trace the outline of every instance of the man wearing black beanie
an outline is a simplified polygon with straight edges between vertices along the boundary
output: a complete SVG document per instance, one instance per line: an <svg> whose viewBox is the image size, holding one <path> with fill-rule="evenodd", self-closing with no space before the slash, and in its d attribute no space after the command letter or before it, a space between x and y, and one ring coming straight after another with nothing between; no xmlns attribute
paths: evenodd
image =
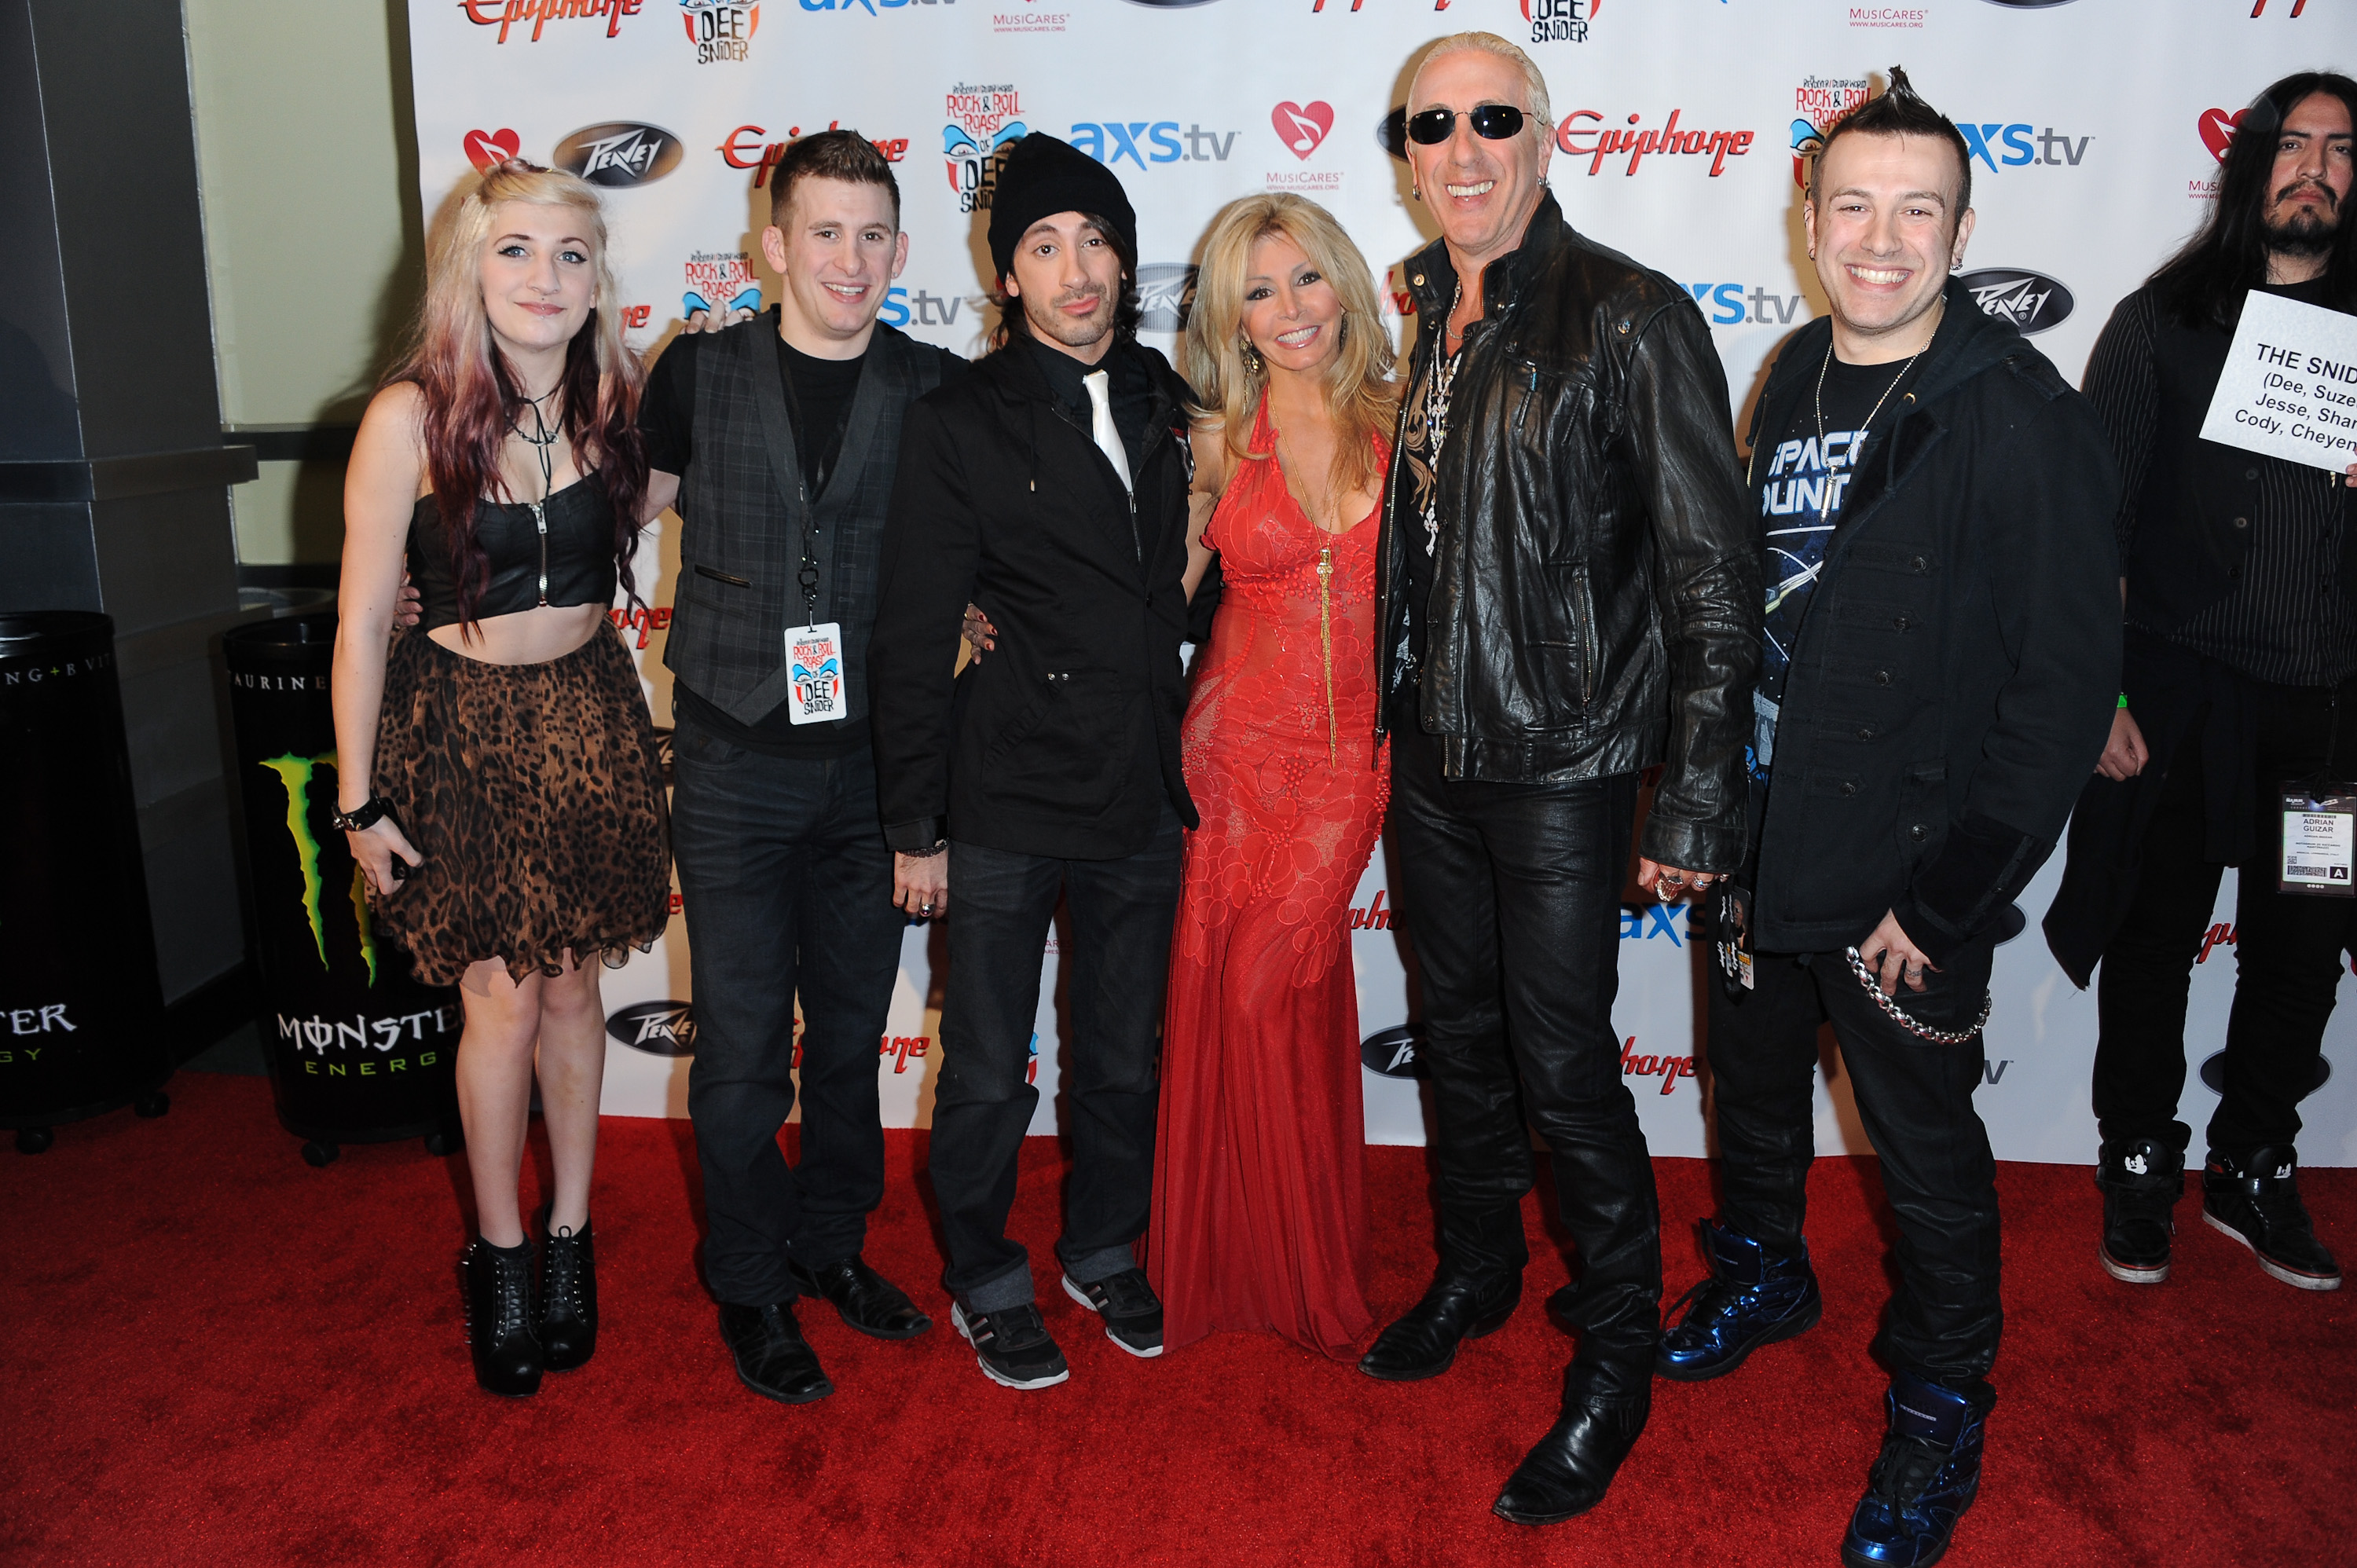
<svg viewBox="0 0 2357 1568"><path fill-rule="evenodd" d="M1069 1367L1039 1316L1027 1249L1006 1235L1020 1147L1039 1098L1031 1080L1043 952L1060 896L1067 902L1065 1101L1075 1155L1058 1254L1065 1292L1101 1317L1109 1339L1135 1357L1160 1355L1163 1313L1132 1251L1148 1223L1157 1102L1157 1057L1183 835L1198 820L1179 767L1189 511L1188 389L1161 355L1135 343L1135 216L1116 176L1064 142L1034 134L1009 151L995 190L988 235L1002 312L996 349L964 380L910 406L887 532L869 670L881 808L901 907L920 917L944 913L955 894L930 1166L947 1244L953 1320L989 1377L1014 1389L1063 1382ZM953 679L963 611L972 602L996 628L995 651Z"/></svg>

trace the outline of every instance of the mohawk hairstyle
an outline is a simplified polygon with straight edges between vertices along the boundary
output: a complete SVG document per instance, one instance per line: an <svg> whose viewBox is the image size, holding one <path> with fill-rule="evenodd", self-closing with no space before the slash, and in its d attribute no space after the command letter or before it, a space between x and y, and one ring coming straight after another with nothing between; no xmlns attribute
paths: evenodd
<svg viewBox="0 0 2357 1568"><path fill-rule="evenodd" d="M1971 206L1972 182L1969 145L1954 124L1915 92L1902 66L1892 66L1887 91L1855 107L1827 128L1811 167L1808 199L1813 204L1818 198L1817 177L1826 156L1840 137L1852 134L1894 136L1916 136L1944 141L1956 154L1960 181L1951 219L1951 234Z"/></svg>

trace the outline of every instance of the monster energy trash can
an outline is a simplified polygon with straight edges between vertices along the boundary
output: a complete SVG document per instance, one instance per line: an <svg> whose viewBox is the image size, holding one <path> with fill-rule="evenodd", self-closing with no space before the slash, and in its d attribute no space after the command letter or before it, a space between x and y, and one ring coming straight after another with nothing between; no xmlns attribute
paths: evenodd
<svg viewBox="0 0 2357 1568"><path fill-rule="evenodd" d="M94 1116L135 1101L143 1115L160 1115L168 1103L160 1088L171 1070L109 617L92 612L0 613L0 811L5 854L0 854L0 1125L15 1129L18 1149L36 1154L49 1146L53 1124Z"/></svg>
<svg viewBox="0 0 2357 1568"><path fill-rule="evenodd" d="M254 908L261 1004L258 1021L282 1125L306 1141L302 1155L316 1166L329 1163L343 1142L379 1142L422 1135L437 1155L458 1146L454 1068L462 1021L457 990L418 983L406 953L373 929L363 878L343 834L330 827L338 796L330 680L336 617L313 613L242 626L224 637Z"/></svg>

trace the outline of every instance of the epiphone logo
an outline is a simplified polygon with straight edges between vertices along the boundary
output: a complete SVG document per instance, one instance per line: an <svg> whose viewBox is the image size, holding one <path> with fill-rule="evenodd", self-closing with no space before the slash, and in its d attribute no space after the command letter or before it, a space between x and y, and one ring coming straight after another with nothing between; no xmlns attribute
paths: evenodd
<svg viewBox="0 0 2357 1568"><path fill-rule="evenodd" d="M538 42L548 21L606 18L608 38L617 36L623 17L639 14L645 0L458 0L458 7L476 26L496 26L500 29L496 42L507 42L512 30L529 22L531 41Z"/></svg>

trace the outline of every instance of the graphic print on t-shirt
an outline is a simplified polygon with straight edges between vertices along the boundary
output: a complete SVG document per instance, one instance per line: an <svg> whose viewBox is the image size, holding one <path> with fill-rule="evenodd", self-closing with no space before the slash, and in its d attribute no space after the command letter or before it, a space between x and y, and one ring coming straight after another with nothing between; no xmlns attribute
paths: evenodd
<svg viewBox="0 0 2357 1568"><path fill-rule="evenodd" d="M1868 432L1833 430L1820 439L1813 426L1806 434L1781 442L1774 451L1760 491L1766 592L1761 671L1754 694L1755 736L1745 759L1752 779L1765 784L1772 763L1775 732L1795 642Z"/></svg>

